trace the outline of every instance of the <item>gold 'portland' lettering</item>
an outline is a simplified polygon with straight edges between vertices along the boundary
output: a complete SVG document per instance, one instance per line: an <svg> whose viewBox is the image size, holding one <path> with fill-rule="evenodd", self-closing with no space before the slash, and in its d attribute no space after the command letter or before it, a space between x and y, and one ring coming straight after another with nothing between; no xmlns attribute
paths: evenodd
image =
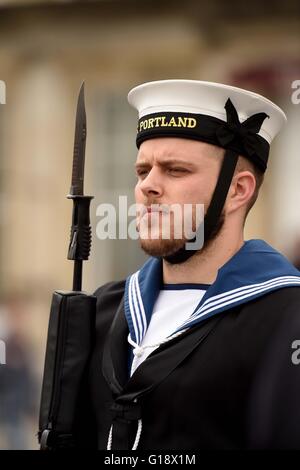
<svg viewBox="0 0 300 470"><path fill-rule="evenodd" d="M153 124L154 120L155 119L151 118L148 120L148 128L153 128Z"/></svg>
<svg viewBox="0 0 300 470"><path fill-rule="evenodd" d="M188 126L186 127L191 128L197 127L196 126L197 122L195 118L188 118Z"/></svg>
<svg viewBox="0 0 300 470"><path fill-rule="evenodd" d="M191 128L195 128L197 124L197 120L194 118L186 116L181 116L177 117L172 115L168 121L166 116L157 116L157 117L145 119L140 121L138 129L139 132L156 127L176 127Z"/></svg>
<svg viewBox="0 0 300 470"><path fill-rule="evenodd" d="M180 117L179 115L178 120L178 127L185 127L187 126L187 122L188 118L186 117Z"/></svg>
<svg viewBox="0 0 300 470"><path fill-rule="evenodd" d="M161 127L165 127L168 126L168 123L166 123L166 116L162 116L161 125Z"/></svg>
<svg viewBox="0 0 300 470"><path fill-rule="evenodd" d="M178 123L176 123L176 121L174 117L171 117L171 118L168 124L168 127L178 127Z"/></svg>

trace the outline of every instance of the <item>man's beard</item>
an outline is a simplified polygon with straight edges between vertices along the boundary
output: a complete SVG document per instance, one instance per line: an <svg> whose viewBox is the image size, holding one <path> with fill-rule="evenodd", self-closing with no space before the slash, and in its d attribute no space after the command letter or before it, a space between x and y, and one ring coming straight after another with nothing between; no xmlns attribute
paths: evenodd
<svg viewBox="0 0 300 470"><path fill-rule="evenodd" d="M166 257L170 256L174 254L179 250L183 248L187 242L191 242L191 239L184 238L171 238L165 239L161 238L157 239L146 239L140 238L141 247L145 253L151 256L158 257ZM221 231L225 221L225 214L223 210L214 228L203 241L203 245L200 249L196 249L194 254L203 253L219 235Z"/></svg>

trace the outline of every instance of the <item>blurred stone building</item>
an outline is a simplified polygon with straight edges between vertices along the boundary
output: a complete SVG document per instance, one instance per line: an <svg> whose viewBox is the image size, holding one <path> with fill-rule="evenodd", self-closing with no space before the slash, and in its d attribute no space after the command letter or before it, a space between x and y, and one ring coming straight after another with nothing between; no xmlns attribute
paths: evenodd
<svg viewBox="0 0 300 470"><path fill-rule="evenodd" d="M246 238L263 238L286 253L300 233L300 219L298 212L300 189L298 178L300 174L299 142L300 105L292 103L293 82L300 79L300 2L295 0L265 2L257 0L250 2L214 0L158 1L154 0L42 1L0 1L0 79L6 83L6 104L0 105L0 281L2 296L21 295L29 305L28 332L37 351L36 371L40 374L44 357L46 328L52 291L56 289L71 289L72 263L66 260L72 205L66 198L70 185L76 103L80 83L85 79L88 128L85 192L95 196L91 210L94 240L91 258L84 268L84 289L91 291L106 281L123 278L145 259L136 242L128 240L98 240L95 235L97 205L104 202L117 204L119 195L128 195L129 202L133 202L136 115L127 103L127 92L131 87L144 81L172 78L182 78L215 81L247 88L263 94L283 107L288 116L289 124L272 148L269 169L260 198L247 224Z"/></svg>

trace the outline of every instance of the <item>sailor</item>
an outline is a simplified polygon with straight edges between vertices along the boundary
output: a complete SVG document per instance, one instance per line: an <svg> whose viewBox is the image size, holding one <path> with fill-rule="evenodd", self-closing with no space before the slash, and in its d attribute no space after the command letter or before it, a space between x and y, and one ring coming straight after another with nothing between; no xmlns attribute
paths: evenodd
<svg viewBox="0 0 300 470"><path fill-rule="evenodd" d="M136 141L138 149L136 165L137 181L135 192L136 202L146 207L137 217L141 248L150 256L147 262L125 280L104 285L95 292L98 298L95 348L91 358L89 388L91 408L90 425L99 449L183 450L273 448L300 448L300 409L298 401L300 390L300 364L292 360L296 339L300 340L300 273L286 258L263 240L244 240L244 225L248 214L257 199L267 165L271 142L286 122L285 113L271 101L255 93L223 84L188 80L167 80L142 84L131 90L128 97L129 103L137 109L139 116ZM162 237L163 222L170 213L173 204L192 205L193 238L185 235L180 238L174 236L175 223L170 223L170 237ZM201 203L205 214L200 222L195 219L196 209ZM201 231L203 237L199 246L192 246ZM145 236L148 231L157 236Z"/></svg>

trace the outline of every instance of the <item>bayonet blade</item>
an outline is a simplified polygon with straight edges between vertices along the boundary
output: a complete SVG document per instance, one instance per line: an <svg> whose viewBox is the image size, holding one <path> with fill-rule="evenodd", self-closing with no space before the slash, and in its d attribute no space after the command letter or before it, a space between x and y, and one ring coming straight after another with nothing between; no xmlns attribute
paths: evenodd
<svg viewBox="0 0 300 470"><path fill-rule="evenodd" d="M86 135L86 117L84 97L84 81L81 86L78 98L76 115L75 134L74 145L73 160L72 179L70 191L70 195L83 195L84 185L84 173L85 157Z"/></svg>

